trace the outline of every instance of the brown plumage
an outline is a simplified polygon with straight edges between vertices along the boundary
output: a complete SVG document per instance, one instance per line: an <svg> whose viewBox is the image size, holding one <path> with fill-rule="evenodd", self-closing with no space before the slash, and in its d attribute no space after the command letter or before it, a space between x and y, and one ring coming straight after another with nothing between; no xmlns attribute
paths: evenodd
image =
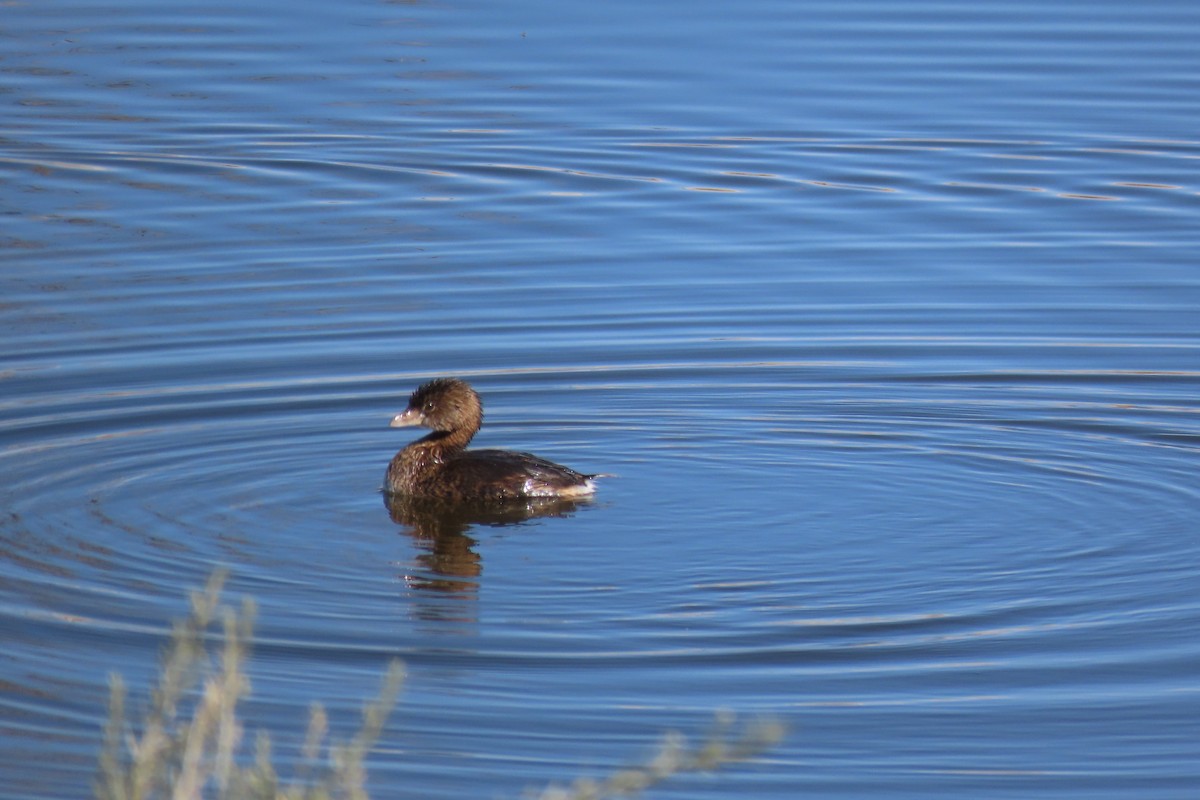
<svg viewBox="0 0 1200 800"><path fill-rule="evenodd" d="M391 427L421 426L433 429L430 434L407 445L392 459L385 476L385 491L401 495L470 501L515 499L525 497L585 497L595 492L594 475L587 475L531 454L494 449L468 450L467 446L482 424L482 407L478 394L464 381L452 378L439 378L420 386L410 397L407 408L391 420Z"/></svg>

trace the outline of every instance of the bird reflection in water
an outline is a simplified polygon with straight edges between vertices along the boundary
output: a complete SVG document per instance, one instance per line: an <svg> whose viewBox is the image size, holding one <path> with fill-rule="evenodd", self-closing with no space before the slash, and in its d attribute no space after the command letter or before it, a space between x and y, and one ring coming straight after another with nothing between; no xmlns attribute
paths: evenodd
<svg viewBox="0 0 1200 800"><path fill-rule="evenodd" d="M416 589L453 594L474 595L482 569L482 558L474 549L477 542L468 532L477 527L499 527L517 525L536 518L572 516L576 510L591 503L590 498L531 497L499 503L470 503L432 498L417 498L384 492L383 497L392 521L403 526L421 551L414 560L427 571L425 575L405 575L406 583Z"/></svg>

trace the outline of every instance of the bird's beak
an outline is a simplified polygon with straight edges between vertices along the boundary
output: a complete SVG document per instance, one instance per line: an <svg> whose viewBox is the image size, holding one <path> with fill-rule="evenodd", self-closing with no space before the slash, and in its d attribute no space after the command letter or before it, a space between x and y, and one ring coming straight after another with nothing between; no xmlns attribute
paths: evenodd
<svg viewBox="0 0 1200 800"><path fill-rule="evenodd" d="M409 408L394 417L390 423L390 427L397 427L418 426L423 424L423 416L419 409Z"/></svg>

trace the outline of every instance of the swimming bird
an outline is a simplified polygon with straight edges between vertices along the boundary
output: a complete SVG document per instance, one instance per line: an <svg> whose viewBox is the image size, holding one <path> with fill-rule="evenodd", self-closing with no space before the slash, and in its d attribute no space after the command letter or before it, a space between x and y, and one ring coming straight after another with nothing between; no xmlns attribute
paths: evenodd
<svg viewBox="0 0 1200 800"><path fill-rule="evenodd" d="M454 378L437 378L422 385L411 394L407 407L390 422L391 427L419 426L431 429L431 433L402 448L390 462L385 475L385 491L400 495L470 501L507 500L532 497L584 498L595 493L595 479L604 475L582 473L529 453L492 449L468 450L467 446L482 425L483 411L479 395L467 382Z"/></svg>

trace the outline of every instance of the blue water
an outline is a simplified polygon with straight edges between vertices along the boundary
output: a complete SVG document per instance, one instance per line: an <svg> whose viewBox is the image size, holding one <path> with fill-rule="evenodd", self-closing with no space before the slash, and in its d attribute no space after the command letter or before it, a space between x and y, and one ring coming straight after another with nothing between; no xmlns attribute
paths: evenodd
<svg viewBox="0 0 1200 800"><path fill-rule="evenodd" d="M282 772L297 757L311 700L327 703L336 735L349 736L391 656L408 663L407 691L370 764L372 797L518 797L525 788L606 772L646 756L666 729L702 736L716 708L782 718L791 733L765 757L714 776L684 777L653 797L1194 798L1200 785L1200 540L1200 324L1200 7L1192 3L547 3L291 2L114 5L65 1L9 6L0 13L0 636L0 770L5 798L77 798L89 792L111 671L143 694L173 618L216 565L231 567L230 598L251 594L259 606L245 727L270 731ZM606 478L596 502L521 521L391 517L378 491L386 462L412 435L386 427L415 385L437 374L469 378L483 394L487 417L477 445L528 450Z"/></svg>

